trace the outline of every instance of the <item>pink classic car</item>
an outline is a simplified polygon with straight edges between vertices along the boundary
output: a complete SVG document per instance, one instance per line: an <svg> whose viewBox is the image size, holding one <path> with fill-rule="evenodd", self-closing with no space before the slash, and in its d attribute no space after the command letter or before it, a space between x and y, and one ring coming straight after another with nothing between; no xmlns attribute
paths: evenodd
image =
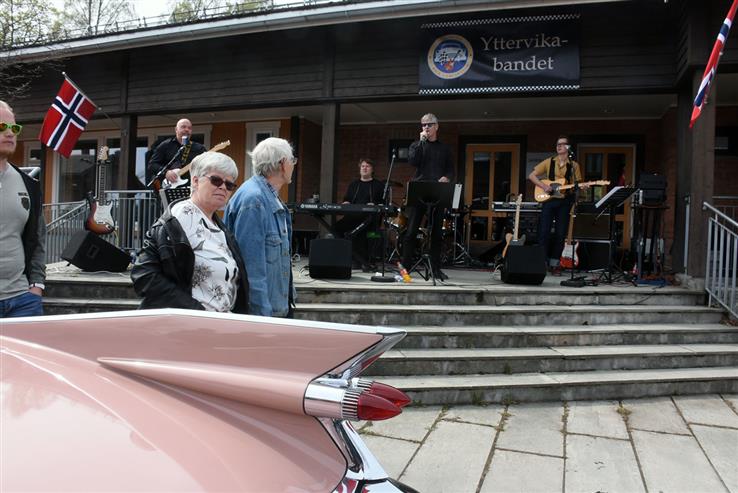
<svg viewBox="0 0 738 493"><path fill-rule="evenodd" d="M373 420L394 417L409 400L402 391L357 377L370 363L405 336L402 330L167 309L0 320L0 403L0 491L81 491L344 492L413 492L410 488L389 478L348 420Z"/></svg>

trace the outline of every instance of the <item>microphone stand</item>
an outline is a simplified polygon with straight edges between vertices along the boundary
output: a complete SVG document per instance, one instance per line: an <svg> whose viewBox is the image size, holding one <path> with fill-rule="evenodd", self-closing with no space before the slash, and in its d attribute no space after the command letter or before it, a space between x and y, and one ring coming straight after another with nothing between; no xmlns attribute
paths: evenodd
<svg viewBox="0 0 738 493"><path fill-rule="evenodd" d="M146 186L148 188L152 188L152 186L156 181L162 182L163 180L162 178L166 173L172 167L175 162L182 154L186 146L187 145L182 145L177 152L173 157L149 182Z"/></svg>
<svg viewBox="0 0 738 493"><path fill-rule="evenodd" d="M572 259L570 271L570 279L561 281L559 285L567 287L584 287L586 283L583 277L577 278L574 275L576 266L574 260L576 253L574 246L573 234L572 237ZM580 190L573 164L571 165L571 171L574 182L574 197L573 210L576 214L576 209L578 202ZM573 162L573 153L569 148L569 160ZM575 220L572 216L577 214L570 215L570 221Z"/></svg>
<svg viewBox="0 0 738 493"><path fill-rule="evenodd" d="M382 264L381 275L373 275L370 279L375 282L394 282L395 280L393 276L385 276L385 268L386 260L385 256L388 249L388 232L386 222L387 200L391 175L396 157L396 149L393 148L391 160L383 193L382 199L384 212L380 214L380 218L383 230L383 239Z"/></svg>

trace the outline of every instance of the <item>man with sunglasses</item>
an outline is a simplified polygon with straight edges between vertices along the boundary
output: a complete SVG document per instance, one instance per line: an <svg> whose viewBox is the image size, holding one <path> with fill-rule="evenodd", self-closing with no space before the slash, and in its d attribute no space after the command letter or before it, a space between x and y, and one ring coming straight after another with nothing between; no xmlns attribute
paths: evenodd
<svg viewBox="0 0 738 493"><path fill-rule="evenodd" d="M451 148L438 140L438 119L433 113L427 113L421 119L421 130L418 141L413 142L409 147L408 162L417 169L411 181L421 181L448 182L452 180L454 175L454 168ZM417 236L421 221L428 214L428 220L432 220L430 244L430 259L435 279L443 281L449 277L440 270L440 261L442 242L442 225L444 212L443 208L435 208L431 219L427 207L409 207L405 210L408 217L408 226L403 241L402 261L405 267L409 269L413 264Z"/></svg>
<svg viewBox="0 0 738 493"><path fill-rule="evenodd" d="M42 294L44 287L46 268L45 259L46 225L42 215L41 189L38 181L28 176L8 161L14 153L22 126L16 123L13 109L5 102L0 100L0 212L0 284L0 318L43 315Z"/></svg>

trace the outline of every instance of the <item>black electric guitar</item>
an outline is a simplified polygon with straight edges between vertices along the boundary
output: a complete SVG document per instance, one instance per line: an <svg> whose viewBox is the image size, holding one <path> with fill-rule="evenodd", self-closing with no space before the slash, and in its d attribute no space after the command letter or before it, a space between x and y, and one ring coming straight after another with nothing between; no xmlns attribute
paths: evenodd
<svg viewBox="0 0 738 493"><path fill-rule="evenodd" d="M107 183L107 174L110 163L107 146L102 146L99 150L96 168L96 190L87 192L86 198L89 208L89 214L84 224L84 228L99 235L112 233L116 229L116 225L111 213L112 209L112 204L105 204L99 203L96 197L101 197L104 193Z"/></svg>

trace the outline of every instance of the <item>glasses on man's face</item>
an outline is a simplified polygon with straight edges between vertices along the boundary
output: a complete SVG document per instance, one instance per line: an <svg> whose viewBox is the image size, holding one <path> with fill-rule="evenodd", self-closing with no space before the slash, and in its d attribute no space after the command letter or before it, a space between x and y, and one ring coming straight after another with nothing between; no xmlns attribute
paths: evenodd
<svg viewBox="0 0 738 493"><path fill-rule="evenodd" d="M568 144L568 142L559 142L555 145L560 146L567 146Z"/></svg>
<svg viewBox="0 0 738 493"><path fill-rule="evenodd" d="M429 122L431 123L421 123L421 127L423 128L432 127L436 124L433 122Z"/></svg>
<svg viewBox="0 0 738 493"><path fill-rule="evenodd" d="M293 166L297 165L298 161L298 158L296 157L292 157L290 158L284 158L287 162L291 163Z"/></svg>
<svg viewBox="0 0 738 493"><path fill-rule="evenodd" d="M20 134L22 129L22 125L18 124L13 124L4 122L0 122L0 132L5 132L9 128L14 135L18 135Z"/></svg>
<svg viewBox="0 0 738 493"><path fill-rule="evenodd" d="M227 191L233 191L237 187L236 183L223 179L219 177L210 175L210 176L205 175L205 178L208 178L213 186L217 188L221 187L224 183Z"/></svg>

